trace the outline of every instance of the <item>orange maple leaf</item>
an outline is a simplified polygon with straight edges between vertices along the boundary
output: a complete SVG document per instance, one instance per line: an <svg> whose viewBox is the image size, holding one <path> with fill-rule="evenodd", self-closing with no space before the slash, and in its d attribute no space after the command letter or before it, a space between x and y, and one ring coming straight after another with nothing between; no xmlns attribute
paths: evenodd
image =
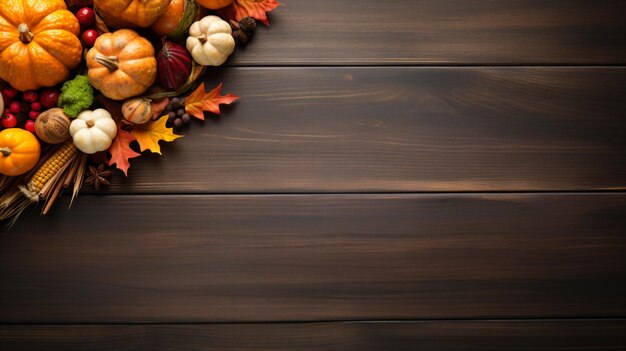
<svg viewBox="0 0 626 351"><path fill-rule="evenodd" d="M111 154L111 158L109 161L109 166L116 164L117 168L123 171L126 176L130 165L129 159L141 156L141 155L130 148L130 143L136 140L130 133L124 130L118 124L118 129L117 134L108 150Z"/></svg>
<svg viewBox="0 0 626 351"><path fill-rule="evenodd" d="M201 120L204 120L204 111L208 111L220 115L221 111L219 105L222 104L230 104L240 98L234 94L229 94L222 96L221 94L222 82L216 88L209 92L206 92L204 83L202 83L192 94L185 98L185 112Z"/></svg>
<svg viewBox="0 0 626 351"><path fill-rule="evenodd" d="M271 11L282 4L275 0L234 0L233 4L222 9L218 10L218 14L223 18L227 20L233 20L238 21L247 16L253 17L268 26L269 26L269 20L266 13L267 12Z"/></svg>
<svg viewBox="0 0 626 351"><path fill-rule="evenodd" d="M162 140L167 142L171 142L183 136L181 135L177 135L173 133L173 129L165 127L169 116L163 116L159 119L136 127L131 131L131 135L135 137L140 146L141 151L150 150L151 152L161 154L159 142Z"/></svg>
<svg viewBox="0 0 626 351"><path fill-rule="evenodd" d="M166 108L170 101L170 99L168 98L164 98L160 99L154 100L151 103L152 110L153 114L153 119L157 119L163 112Z"/></svg>

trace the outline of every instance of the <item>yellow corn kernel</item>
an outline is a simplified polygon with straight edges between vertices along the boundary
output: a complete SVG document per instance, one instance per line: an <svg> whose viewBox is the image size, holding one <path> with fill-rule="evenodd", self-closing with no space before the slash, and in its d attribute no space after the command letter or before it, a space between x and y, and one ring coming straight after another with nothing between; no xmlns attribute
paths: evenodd
<svg viewBox="0 0 626 351"><path fill-rule="evenodd" d="M41 190L50 179L68 162L74 157L78 150L72 141L73 140L69 140L58 149L35 173L30 179L26 187L21 187L22 192L30 199L34 201L38 201Z"/></svg>

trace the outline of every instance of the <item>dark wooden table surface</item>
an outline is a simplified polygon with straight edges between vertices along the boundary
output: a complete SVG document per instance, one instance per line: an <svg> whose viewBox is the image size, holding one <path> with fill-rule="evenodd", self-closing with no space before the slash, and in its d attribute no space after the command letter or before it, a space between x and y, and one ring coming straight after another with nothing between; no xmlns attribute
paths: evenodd
<svg viewBox="0 0 626 351"><path fill-rule="evenodd" d="M193 126L184 140L163 147L165 156L133 160L129 181L116 180L108 192L98 195L87 192L69 212L66 198L49 217L32 212L0 237L0 350L373 350L626 350L626 53L626 5L624 1L542 0L284 0L286 5L271 15L271 29L261 28L255 40L224 68L210 71L209 84L224 80L225 88L244 97L222 117Z"/></svg>

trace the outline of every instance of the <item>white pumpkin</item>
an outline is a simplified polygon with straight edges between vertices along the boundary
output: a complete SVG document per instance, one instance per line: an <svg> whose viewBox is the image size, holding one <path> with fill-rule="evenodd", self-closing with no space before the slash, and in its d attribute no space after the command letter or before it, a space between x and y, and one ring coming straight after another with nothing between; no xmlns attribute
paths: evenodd
<svg viewBox="0 0 626 351"><path fill-rule="evenodd" d="M232 31L231 27L228 23L217 16L210 15L192 24L189 30L189 36L186 42L187 49L198 64L205 66L219 66L223 64L235 49L235 41L232 35Z"/></svg>
<svg viewBox="0 0 626 351"><path fill-rule="evenodd" d="M97 152L107 150L110 146L117 133L117 125L109 112L103 109L97 109L93 111L85 110L79 113L75 120L70 123L70 133L77 148L87 154L93 154Z"/></svg>

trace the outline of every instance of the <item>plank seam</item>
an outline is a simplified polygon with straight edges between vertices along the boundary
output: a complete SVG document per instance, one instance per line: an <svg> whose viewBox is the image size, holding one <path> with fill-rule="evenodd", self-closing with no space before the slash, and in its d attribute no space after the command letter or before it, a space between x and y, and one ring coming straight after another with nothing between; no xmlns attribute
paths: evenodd
<svg viewBox="0 0 626 351"><path fill-rule="evenodd" d="M328 64L321 65L313 64L305 64L300 63L296 64L277 64L273 65L267 64L252 64L246 65L224 66L230 68L286 68L290 69L295 68L383 68L488 68L492 67L496 68L500 67L507 68L539 68L543 67L548 68L626 68L626 64L622 63L600 63L596 64L564 63L555 64L547 63L515 63L511 64L505 63L483 63L479 64L459 63L434 64L428 63L424 64L414 63L393 63L387 64L383 63L375 64L360 64L356 63Z"/></svg>
<svg viewBox="0 0 626 351"><path fill-rule="evenodd" d="M153 322L140 321L136 322L98 322L94 321L78 322L0 322L0 326L77 326L100 325L118 325L122 326L143 325L251 325L274 324L313 324L334 323L338 324L347 323L363 324L372 323L427 323L438 322L443 323L452 322L475 323L496 322L519 323L538 322L536 323L549 322L620 322L626 321L626 316L606 317L582 317L578 316L568 317L514 317L492 318L476 318L472 317L462 318L434 318L404 319L339 319L317 320L278 320L274 321L270 320L254 321L191 321L179 322L175 321Z"/></svg>
<svg viewBox="0 0 626 351"><path fill-rule="evenodd" d="M231 196L235 197L240 196L256 196L260 197L265 196L281 196L285 197L298 196L366 196L387 195L404 196L427 195L456 195L460 196L487 195L568 195L576 196L583 195L622 195L626 194L626 189L620 189L618 190L587 190L575 191L569 190L529 191L525 190L515 191L438 191L429 192L427 191L421 192L398 192L328 192L295 192L291 193L285 192L252 192L248 193L244 192L232 192L228 193L210 192L178 193L174 192L158 193L141 192L129 193L112 193L108 194L98 193L88 193L80 194L78 198L87 196L98 197L107 197L144 196ZM62 196L70 196L70 194L65 194Z"/></svg>

